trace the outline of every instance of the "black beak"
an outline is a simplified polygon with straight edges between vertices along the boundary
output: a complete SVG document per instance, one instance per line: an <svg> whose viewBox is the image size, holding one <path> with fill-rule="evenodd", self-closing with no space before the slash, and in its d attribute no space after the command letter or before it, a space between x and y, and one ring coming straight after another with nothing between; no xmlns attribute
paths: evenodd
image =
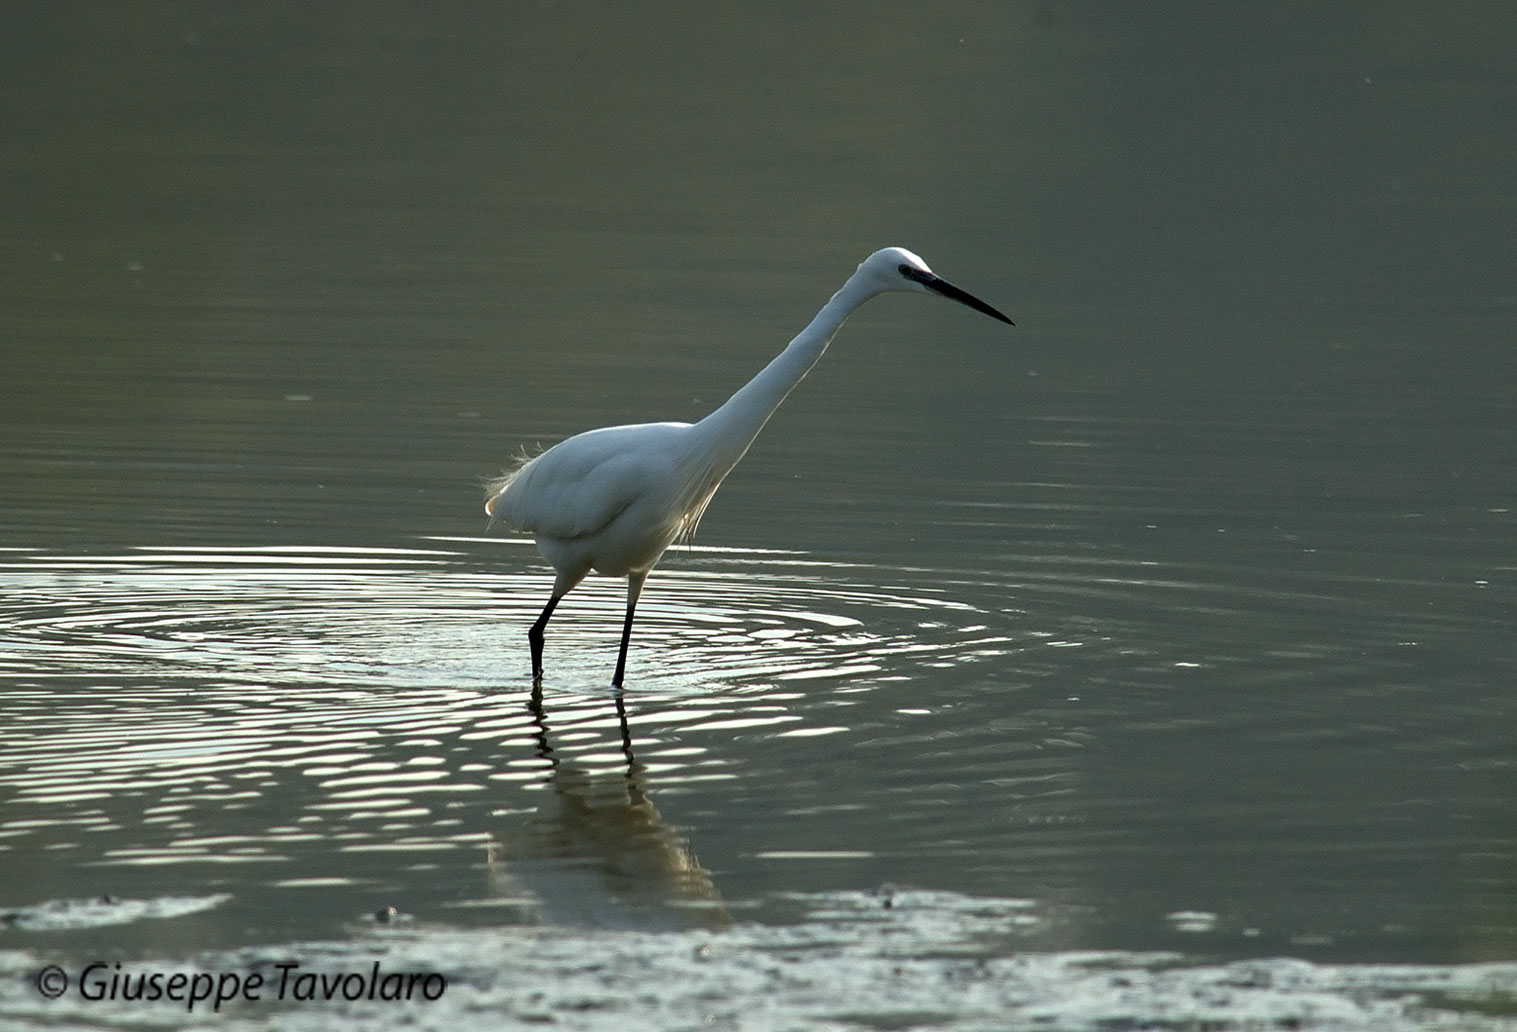
<svg viewBox="0 0 1517 1032"><path fill-rule="evenodd" d="M961 303L977 311L1010 325L1014 325L1011 319L987 303L933 274L903 267L902 271L907 277L920 283L932 291L944 297Z"/></svg>

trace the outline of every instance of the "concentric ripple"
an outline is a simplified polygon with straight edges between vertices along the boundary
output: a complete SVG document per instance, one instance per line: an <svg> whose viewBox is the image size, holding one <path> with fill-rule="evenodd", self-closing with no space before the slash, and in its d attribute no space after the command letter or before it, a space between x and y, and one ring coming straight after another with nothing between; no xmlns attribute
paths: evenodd
<svg viewBox="0 0 1517 1032"><path fill-rule="evenodd" d="M416 548L141 548L110 556L9 552L0 570L0 841L15 908L87 898L233 897L196 933L237 945L253 927L304 939L340 935L355 916L393 905L447 922L648 929L729 927L787 890L917 879L982 895L1027 895L1110 927L1093 938L1144 942L1204 935L1255 948L1265 933L1279 949L1364 936L1397 950L1403 926L1433 936L1463 920L1443 905L1446 878L1420 879L1452 847L1473 857L1461 874L1473 907L1503 884L1495 799L1474 781L1511 770L1499 683L1464 655L1503 618L1487 590L1424 578L1358 579L1328 570L1029 554L991 557L1002 573L820 563L804 553L704 549L673 556L644 592L624 693L608 689L624 608L620 582L596 578L568 597L549 626L544 687L531 690L525 636L550 582L525 542L429 539ZM1395 921L1367 910L1322 933L1319 911L1286 908L1260 869L1308 858L1314 886L1398 901ZM1462 839L1445 832L1445 813L1476 814ZM1050 939L1080 935L1050 921Z"/></svg>
<svg viewBox="0 0 1517 1032"><path fill-rule="evenodd" d="M622 620L620 584L590 583L561 608L548 642L549 682L540 698L528 690L525 631L541 605L545 576L481 570L459 551L427 549L145 548L110 556L16 554L0 566L0 690L7 719L0 723L0 854L65 856L115 886L132 870L239 870L238 878L292 891L405 884L416 870L483 866L480 892L554 914L586 895L564 860L567 839L581 857L639 857L659 892L611 893L597 920L622 907L645 917L672 896L683 914L715 895L681 833L663 821L642 785L653 778L664 792L737 776L728 758L707 752L712 738L751 734L803 738L848 730L794 705L817 679L879 682L919 664L969 663L1007 645L982 612L937 590L880 587L790 554L714 552L661 576L641 611L633 657L635 686L626 702L605 688Z"/></svg>
<svg viewBox="0 0 1517 1032"><path fill-rule="evenodd" d="M0 606L0 677L31 679L96 671L115 677L252 679L261 683L494 688L521 681L526 665L525 632L545 601L548 580L540 574L482 572L462 565L459 553L437 549L222 549L146 548L113 556L19 556L0 566L6 592ZM707 552L699 570L660 570L639 609L632 665L664 691L727 684L885 673L896 660L955 662L1006 644L971 605L951 599L942 588L902 588L850 582L847 568L821 565L794 554ZM624 602L620 583L595 578L566 599L549 632L547 662L554 682L588 687L606 683L619 634Z"/></svg>

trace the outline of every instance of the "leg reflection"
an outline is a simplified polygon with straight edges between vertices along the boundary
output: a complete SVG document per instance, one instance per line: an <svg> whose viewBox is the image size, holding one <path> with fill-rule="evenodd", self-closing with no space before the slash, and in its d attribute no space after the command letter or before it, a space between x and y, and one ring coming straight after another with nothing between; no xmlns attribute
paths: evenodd
<svg viewBox="0 0 1517 1032"><path fill-rule="evenodd" d="M651 800L645 770L635 756L625 698L619 690L612 695L619 759L611 762L605 697L559 701L551 718L540 687L534 687L527 701L535 753L543 762L543 776L529 795L537 810L498 832L490 876L499 892L529 898L539 921L576 926L657 929L723 926L731 922L710 876L695 857L684 831L664 819Z"/></svg>

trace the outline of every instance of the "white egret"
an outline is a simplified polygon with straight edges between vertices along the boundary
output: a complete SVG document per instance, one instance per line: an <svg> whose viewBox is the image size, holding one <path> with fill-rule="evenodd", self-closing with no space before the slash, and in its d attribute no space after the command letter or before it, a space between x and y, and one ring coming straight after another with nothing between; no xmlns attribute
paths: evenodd
<svg viewBox="0 0 1517 1032"><path fill-rule="evenodd" d="M988 304L936 276L916 254L892 246L873 253L783 351L725 403L696 424L665 422L609 427L581 433L552 446L488 485L485 509L492 527L497 521L533 536L540 552L557 573L549 599L529 633L534 684L541 684L544 630L558 602L591 571L628 578L627 606L613 685L622 685L634 612L645 578L672 542L689 540L718 487L744 454L777 407L817 361L847 317L871 298L887 292L928 292L952 299L1010 325L1011 320Z"/></svg>

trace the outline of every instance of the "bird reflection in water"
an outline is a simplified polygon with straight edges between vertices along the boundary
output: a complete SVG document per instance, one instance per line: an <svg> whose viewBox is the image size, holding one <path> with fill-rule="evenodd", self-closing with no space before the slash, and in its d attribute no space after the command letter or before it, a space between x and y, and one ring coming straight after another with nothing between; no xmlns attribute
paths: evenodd
<svg viewBox="0 0 1517 1032"><path fill-rule="evenodd" d="M644 769L634 754L624 698L619 690L613 697L622 763L598 769L566 759L552 744L553 733L540 689L535 687L528 701L538 756L545 762L543 801L523 825L495 835L489 866L491 885L498 895L528 898L538 920L545 924L637 930L676 930L725 927L732 921L708 872L700 865L683 833L664 819L645 792ZM593 723L581 720L574 723L581 733Z"/></svg>

